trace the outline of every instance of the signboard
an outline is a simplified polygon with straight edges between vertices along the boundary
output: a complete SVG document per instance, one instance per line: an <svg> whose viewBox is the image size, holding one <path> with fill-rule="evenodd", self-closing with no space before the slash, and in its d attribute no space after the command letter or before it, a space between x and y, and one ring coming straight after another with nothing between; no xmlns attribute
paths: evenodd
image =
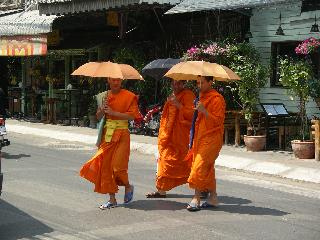
<svg viewBox="0 0 320 240"><path fill-rule="evenodd" d="M44 35L28 35L26 36L4 36L0 37L0 56L24 56L45 55L47 52L47 37Z"/></svg>

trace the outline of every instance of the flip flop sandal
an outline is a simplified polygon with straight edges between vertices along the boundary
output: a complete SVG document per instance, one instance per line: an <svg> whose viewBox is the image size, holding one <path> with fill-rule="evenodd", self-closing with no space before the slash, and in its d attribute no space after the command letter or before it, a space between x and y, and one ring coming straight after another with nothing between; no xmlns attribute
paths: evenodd
<svg viewBox="0 0 320 240"><path fill-rule="evenodd" d="M99 206L100 209L103 210L104 210L117 207L118 206L117 203L112 203L109 201Z"/></svg>
<svg viewBox="0 0 320 240"><path fill-rule="evenodd" d="M187 210L191 212L200 211L201 209L200 205L195 204L197 203L190 202L187 207Z"/></svg>
<svg viewBox="0 0 320 240"><path fill-rule="evenodd" d="M166 194L161 194L158 192L150 192L152 193L148 193L146 194L146 198L166 198Z"/></svg>
<svg viewBox="0 0 320 240"><path fill-rule="evenodd" d="M132 190L131 191L125 194L124 199L124 204L127 204L132 201L133 197L134 190L134 186L132 185L131 184Z"/></svg>
<svg viewBox="0 0 320 240"><path fill-rule="evenodd" d="M212 208L216 208L219 206L211 204L207 202L204 202L201 206L201 208L205 209Z"/></svg>

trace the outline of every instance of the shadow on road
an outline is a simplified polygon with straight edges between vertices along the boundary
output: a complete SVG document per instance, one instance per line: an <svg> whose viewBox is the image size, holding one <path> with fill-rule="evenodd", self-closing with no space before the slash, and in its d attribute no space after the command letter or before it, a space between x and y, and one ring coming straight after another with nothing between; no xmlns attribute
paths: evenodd
<svg viewBox="0 0 320 240"><path fill-rule="evenodd" d="M230 204L239 205L252 203L252 201L250 200L236 197L224 196L218 196L218 199L220 203L226 204Z"/></svg>
<svg viewBox="0 0 320 240"><path fill-rule="evenodd" d="M167 200L137 200L128 205L124 205L125 208L148 211L153 210L173 210L173 211L185 209L188 206L186 205L188 204L179 202Z"/></svg>
<svg viewBox="0 0 320 240"><path fill-rule="evenodd" d="M0 240L14 240L23 238L30 239L34 239L35 236L40 235L54 231L54 230L26 213L22 211L10 204L0 199Z"/></svg>
<svg viewBox="0 0 320 240"><path fill-rule="evenodd" d="M225 196L219 196L218 198L220 203L219 207L214 209L210 209L210 210L217 211L221 211L225 212L242 214L255 215L260 215L279 216L283 216L289 214L289 213L275 209L261 207L251 206L245 205L252 203L252 201L247 199L235 197Z"/></svg>
<svg viewBox="0 0 320 240"><path fill-rule="evenodd" d="M289 214L289 213L275 209L269 208L260 207L252 206L232 205L219 205L219 207L211 210L217 211L221 211L225 212L242 214L253 215L259 215L278 216L283 216Z"/></svg>
<svg viewBox="0 0 320 240"><path fill-rule="evenodd" d="M220 204L218 208L208 209L203 209L203 211L209 210L212 211L221 211L223 212L234 213L252 215L258 215L279 216L283 216L289 214L289 213L275 209L269 208L260 207L245 205L253 202L247 199L240 198L227 196L220 196L219 199ZM148 200L139 200L135 201L128 205L124 205L125 208L148 211L155 210L171 210L175 211L179 210L186 209L188 203L183 203L171 200L150 199ZM177 195L171 194L171 197L180 198L185 197L189 197L189 195ZM187 200L191 200L192 195L191 197Z"/></svg>
<svg viewBox="0 0 320 240"><path fill-rule="evenodd" d="M19 154L15 155L13 154L9 154L5 152L2 152L2 158L7 159L18 159L27 157L31 157L31 155L25 154Z"/></svg>

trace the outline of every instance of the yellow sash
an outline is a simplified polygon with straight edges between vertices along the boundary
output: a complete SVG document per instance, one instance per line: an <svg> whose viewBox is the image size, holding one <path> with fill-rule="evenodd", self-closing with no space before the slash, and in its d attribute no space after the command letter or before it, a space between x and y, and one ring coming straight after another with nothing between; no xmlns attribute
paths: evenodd
<svg viewBox="0 0 320 240"><path fill-rule="evenodd" d="M112 138L113 134L116 129L128 129L128 120L115 120L107 119L105 124L104 127L105 129L106 127L105 140L106 142L110 142Z"/></svg>

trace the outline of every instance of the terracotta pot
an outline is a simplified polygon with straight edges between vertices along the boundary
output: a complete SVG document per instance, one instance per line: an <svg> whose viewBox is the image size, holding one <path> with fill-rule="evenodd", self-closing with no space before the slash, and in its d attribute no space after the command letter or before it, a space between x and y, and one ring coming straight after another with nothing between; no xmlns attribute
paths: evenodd
<svg viewBox="0 0 320 240"><path fill-rule="evenodd" d="M254 136L250 136L244 135L244 141L248 152L249 151L255 152L257 151L261 151L265 149L266 145L266 135Z"/></svg>
<svg viewBox="0 0 320 240"><path fill-rule="evenodd" d="M292 143L291 144L293 152L296 158L303 159L311 159L315 158L315 145L314 141L306 141L294 140L290 142Z"/></svg>

